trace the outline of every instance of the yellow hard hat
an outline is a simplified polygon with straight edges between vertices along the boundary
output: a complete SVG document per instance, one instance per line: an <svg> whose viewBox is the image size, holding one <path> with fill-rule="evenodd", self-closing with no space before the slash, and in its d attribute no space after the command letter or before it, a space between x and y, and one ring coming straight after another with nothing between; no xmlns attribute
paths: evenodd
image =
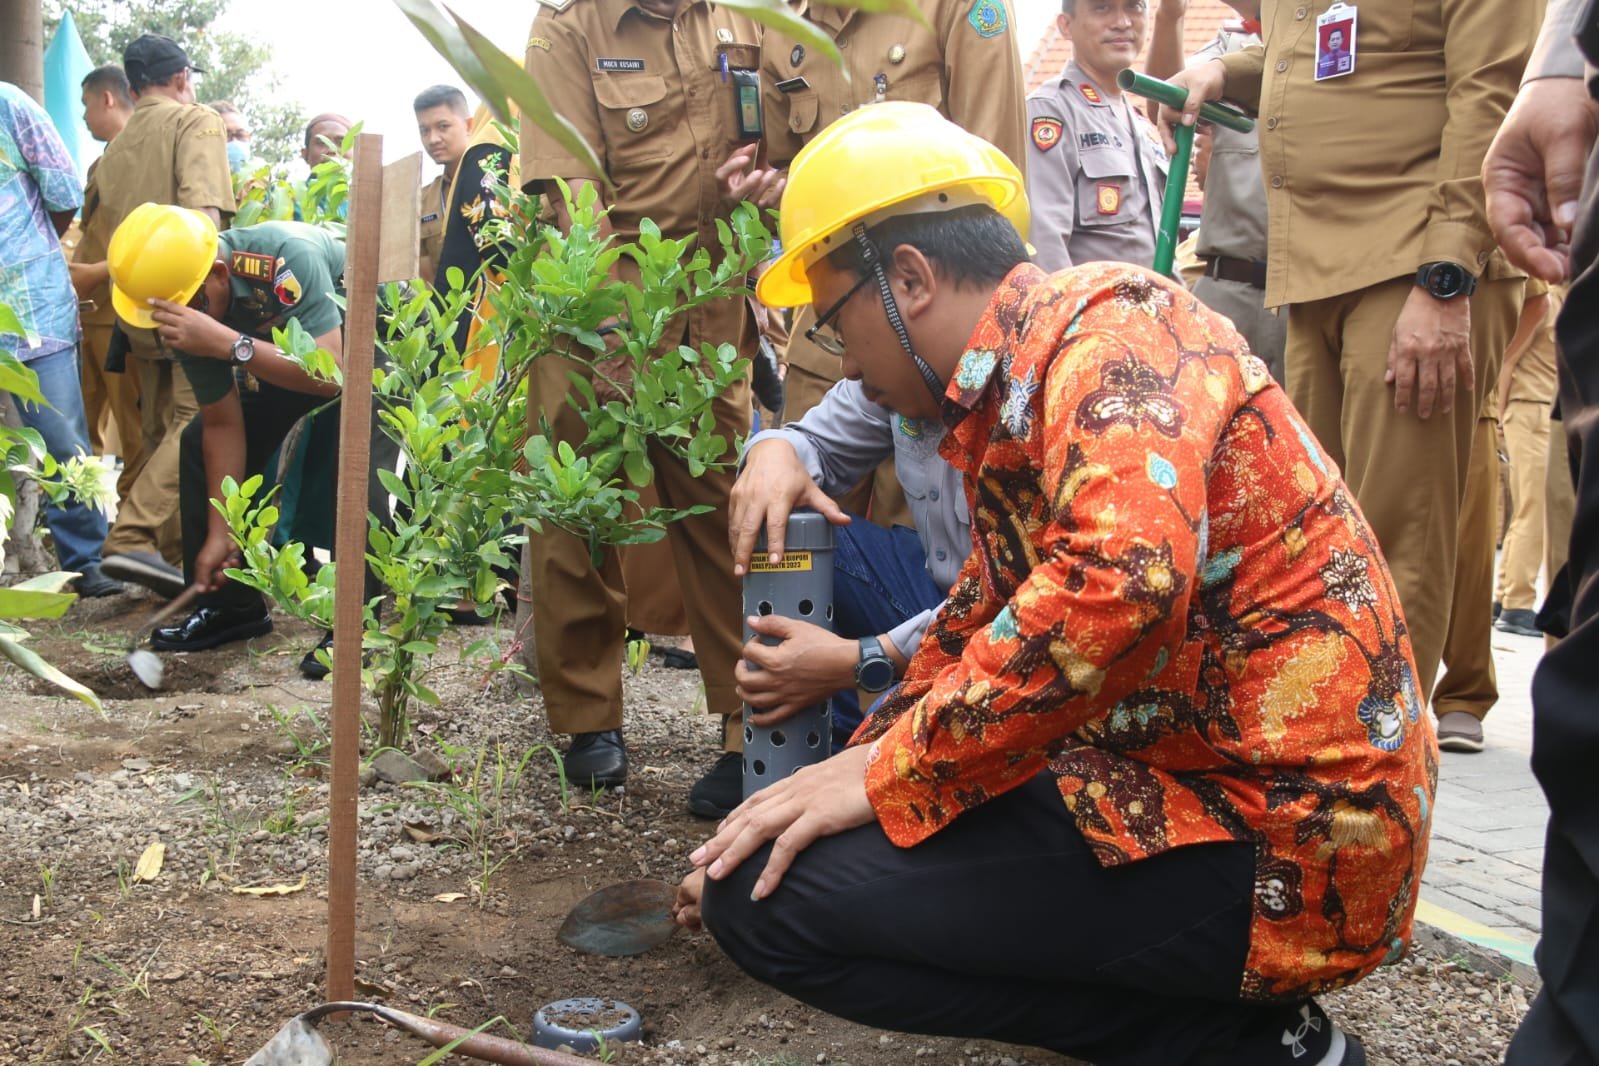
<svg viewBox="0 0 1599 1066"><path fill-rule="evenodd" d="M988 204L1011 221L1025 239L1028 214L1024 181L1017 167L994 146L949 121L930 105L895 101L865 106L833 122L793 158L781 204L779 227L783 252L757 282L758 297L773 307L799 306L813 300L806 268L838 248L854 222L873 223L898 214L948 210L976 203Z"/></svg>
<svg viewBox="0 0 1599 1066"><path fill-rule="evenodd" d="M211 269L217 253L218 232L207 214L181 207L147 202L132 210L114 232L109 244L107 259L113 306L118 317L130 325L147 329L156 327L148 301L154 297L185 305L192 298Z"/></svg>

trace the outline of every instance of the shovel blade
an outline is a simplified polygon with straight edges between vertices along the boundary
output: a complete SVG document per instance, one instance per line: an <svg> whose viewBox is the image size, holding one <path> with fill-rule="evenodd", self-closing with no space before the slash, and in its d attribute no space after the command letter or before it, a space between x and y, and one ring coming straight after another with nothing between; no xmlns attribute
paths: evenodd
<svg viewBox="0 0 1599 1066"><path fill-rule="evenodd" d="M316 1028L297 1017L282 1027L267 1045L246 1061L245 1066L333 1066L334 1058L331 1049Z"/></svg>
<svg viewBox="0 0 1599 1066"><path fill-rule="evenodd" d="M144 649L137 649L128 654L128 665L135 676L146 688L157 691L161 689L164 681L164 665L159 657L152 651Z"/></svg>
<svg viewBox="0 0 1599 1066"><path fill-rule="evenodd" d="M642 954L668 939L678 928L672 916L675 888L664 881L645 879L618 883L598 890L579 903L568 915L557 934L560 942L584 953L617 957Z"/></svg>

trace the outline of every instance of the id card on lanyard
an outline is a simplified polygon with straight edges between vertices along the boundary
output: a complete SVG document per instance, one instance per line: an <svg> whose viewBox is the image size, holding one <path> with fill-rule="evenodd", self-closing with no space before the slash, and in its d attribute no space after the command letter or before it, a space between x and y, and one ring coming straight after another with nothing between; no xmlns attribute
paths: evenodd
<svg viewBox="0 0 1599 1066"><path fill-rule="evenodd" d="M1314 78L1317 82L1345 76L1355 71L1358 8L1338 0L1325 12L1316 18L1316 58Z"/></svg>

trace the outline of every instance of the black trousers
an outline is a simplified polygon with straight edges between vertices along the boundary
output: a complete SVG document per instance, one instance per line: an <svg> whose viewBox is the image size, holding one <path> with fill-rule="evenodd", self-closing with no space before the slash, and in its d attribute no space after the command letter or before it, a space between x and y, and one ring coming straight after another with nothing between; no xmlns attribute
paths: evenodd
<svg viewBox="0 0 1599 1066"><path fill-rule="evenodd" d="M1559 402L1576 489L1576 508L1564 585L1572 595L1568 634L1542 658L1533 680L1533 768L1551 807L1543 865L1543 930L1536 957L1544 984L1512 1042L1505 1062L1514 1066L1596 1066L1599 1062L1599 787L1594 782L1599 763L1599 151L1590 158L1581 214L1572 245L1572 269L1575 279L1557 324Z"/></svg>
<svg viewBox="0 0 1599 1066"><path fill-rule="evenodd" d="M329 401L325 398L284 389L262 382L257 389L239 389L245 435L245 477L265 473L268 461L300 418ZM207 535L212 506L206 476L202 440L203 411L184 429L180 442L180 515L185 581L194 581L194 563ZM390 513L388 493L376 476L380 465L394 471L399 449L377 426L378 403L374 402L371 438L371 470L368 481L367 510L386 522ZM201 596L195 605L217 608L266 610L259 592L231 580L219 591ZM369 599L380 591L369 568L365 576L365 596ZM337 464L336 454L327 460Z"/></svg>
<svg viewBox="0 0 1599 1066"><path fill-rule="evenodd" d="M761 850L721 882L706 882L703 921L727 954L750 975L823 1011L875 1027L924 1034L989 1039L1043 1047L1109 1066L1251 1066L1256 1063L1320 1064L1333 1042L1332 1027L1314 1004L1249 1004L1238 1001L1253 909L1255 847L1241 842L1189 846L1116 868L1103 868L1068 815L1052 776L1047 773L969 812L915 848L897 848L876 823L816 842L799 856L773 895L755 903L748 896L770 851Z"/></svg>

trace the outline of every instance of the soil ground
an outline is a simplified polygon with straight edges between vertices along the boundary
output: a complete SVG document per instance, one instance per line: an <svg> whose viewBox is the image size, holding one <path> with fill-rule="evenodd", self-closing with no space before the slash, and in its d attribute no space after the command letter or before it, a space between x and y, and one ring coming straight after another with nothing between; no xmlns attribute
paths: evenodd
<svg viewBox="0 0 1599 1066"><path fill-rule="evenodd" d="M296 665L317 634L289 621L268 637L202 654L166 655L167 691L145 692L124 665L127 641L155 604L128 596L77 604L62 621L34 624L32 647L106 696L105 717L12 671L0 683L0 1063L113 1062L212 1064L244 1061L293 1015L322 1001L327 790L324 775L329 686L301 680ZM469 1027L500 1017L524 1035L538 1006L572 996L613 996L639 1009L645 1041L607 1049L616 1063L779 1064L852 1063L1064 1064L1071 1060L1027 1048L878 1032L822 1015L745 978L704 934L680 933L646 955L618 960L581 955L554 939L562 918L590 891L639 876L675 881L710 828L683 808L687 788L714 758L720 728L699 711L698 675L651 664L627 680L627 726L632 772L624 792L561 794L538 696L459 658L462 639L512 640L510 627L458 631L429 679L443 701L415 712L416 739L455 771L437 787L367 781L362 790L357 994ZM1326 1002L1381 1063L1495 1063L1526 1002L1528 990L1444 958L1415 957ZM422 1061L428 1046L370 1021L327 1023L322 1029L348 1066ZM132 877L141 854L156 840L167 848L160 874L146 884ZM289 887L282 895L241 894L241 887Z"/></svg>

